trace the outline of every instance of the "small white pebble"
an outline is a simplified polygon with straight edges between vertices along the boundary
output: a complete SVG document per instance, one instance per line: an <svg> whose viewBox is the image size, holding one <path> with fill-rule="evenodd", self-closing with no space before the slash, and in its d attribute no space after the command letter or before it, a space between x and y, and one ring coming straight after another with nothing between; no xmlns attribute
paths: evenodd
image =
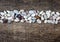
<svg viewBox="0 0 60 42"><path fill-rule="evenodd" d="M23 23L24 21L24 19L21 19L23 20L19 21Z"/></svg>
<svg viewBox="0 0 60 42"><path fill-rule="evenodd" d="M13 21L15 22L19 22L19 19L17 18Z"/></svg>
<svg viewBox="0 0 60 42"><path fill-rule="evenodd" d="M41 23L41 20L37 19L37 23Z"/></svg>

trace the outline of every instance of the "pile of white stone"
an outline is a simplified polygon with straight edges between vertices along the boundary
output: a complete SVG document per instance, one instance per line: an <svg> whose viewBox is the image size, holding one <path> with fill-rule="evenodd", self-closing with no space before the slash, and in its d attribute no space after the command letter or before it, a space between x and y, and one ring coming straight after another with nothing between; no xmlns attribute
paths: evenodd
<svg viewBox="0 0 60 42"><path fill-rule="evenodd" d="M43 23L41 22L45 23L58 24L60 21L60 13L58 12L53 11L49 10L44 11L42 10L43 11L36 10L32 10L26 11L22 9L21 10L17 11L19 10L14 10L12 11L8 10L1 12L0 13L0 23L8 23L17 22L15 23L20 22L33 23Z"/></svg>

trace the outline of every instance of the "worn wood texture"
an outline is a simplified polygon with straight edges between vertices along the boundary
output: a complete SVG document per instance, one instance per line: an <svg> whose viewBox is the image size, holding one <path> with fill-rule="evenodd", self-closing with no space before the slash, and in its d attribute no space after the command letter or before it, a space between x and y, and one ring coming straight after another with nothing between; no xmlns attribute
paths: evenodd
<svg viewBox="0 0 60 42"><path fill-rule="evenodd" d="M60 24L55 25L51 24L43 24L31 23L33 24L25 23L13 23L11 24L0 24L0 42L58 42L59 41L60 42Z"/></svg>
<svg viewBox="0 0 60 42"><path fill-rule="evenodd" d="M60 11L60 0L0 0L0 11L3 10L8 10L19 9L17 10L22 9L26 9L27 10L32 8L40 10L46 10L50 9L56 11Z"/></svg>

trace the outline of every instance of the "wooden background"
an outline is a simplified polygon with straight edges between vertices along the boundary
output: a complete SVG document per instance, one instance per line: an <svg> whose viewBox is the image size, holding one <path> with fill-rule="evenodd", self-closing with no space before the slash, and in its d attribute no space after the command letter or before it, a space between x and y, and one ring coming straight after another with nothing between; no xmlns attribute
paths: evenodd
<svg viewBox="0 0 60 42"><path fill-rule="evenodd" d="M51 24L42 24L44 23L40 24L34 23L33 24L25 23L13 23L11 24L0 24L0 42L60 42L60 24L55 25Z"/></svg>
<svg viewBox="0 0 60 42"><path fill-rule="evenodd" d="M5 24L1 24L0 22L0 42L60 42L60 24L55 25L51 24L44 24L42 23L43 24L32 23L34 24L23 23L19 23ZM7 10L19 9L17 10L21 9L25 9L28 10L32 8L40 10L45 10L50 9L56 11L60 11L60 0L0 0L0 11Z"/></svg>
<svg viewBox="0 0 60 42"><path fill-rule="evenodd" d="M60 0L0 0L0 10L5 10L9 9L7 10L19 9L17 10L22 9L26 9L27 10L32 8L40 10L45 10L50 9L56 11L60 11Z"/></svg>

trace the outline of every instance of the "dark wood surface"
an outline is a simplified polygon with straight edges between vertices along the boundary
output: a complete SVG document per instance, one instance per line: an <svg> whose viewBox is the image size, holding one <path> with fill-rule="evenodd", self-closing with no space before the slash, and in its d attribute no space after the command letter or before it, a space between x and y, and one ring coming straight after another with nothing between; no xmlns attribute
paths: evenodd
<svg viewBox="0 0 60 42"><path fill-rule="evenodd" d="M60 0L0 0L0 11L3 10L8 10L19 9L17 10L22 9L26 9L27 10L32 8L40 10L46 10L50 9L56 11L60 11Z"/></svg>
<svg viewBox="0 0 60 42"><path fill-rule="evenodd" d="M58 42L59 41L60 42L59 40L60 40L59 36L60 38L60 24L55 25L51 24L45 24L41 23L43 24L31 23L33 24L25 23L14 23L10 24L0 24L0 42Z"/></svg>

